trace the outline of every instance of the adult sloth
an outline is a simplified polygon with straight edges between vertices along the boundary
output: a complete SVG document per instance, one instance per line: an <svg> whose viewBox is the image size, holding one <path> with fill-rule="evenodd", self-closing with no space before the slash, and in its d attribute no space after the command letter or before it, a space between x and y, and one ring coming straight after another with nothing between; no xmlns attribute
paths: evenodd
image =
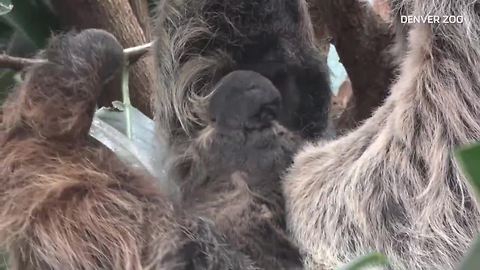
<svg viewBox="0 0 480 270"><path fill-rule="evenodd" d="M405 27L409 32L407 49L399 77L384 105L379 108L370 119L353 132L330 143L316 143L306 146L297 156L284 185L284 193L286 197L288 226L301 250L306 256L307 265L312 269L333 269L339 265L370 251L379 251L387 254L395 269L453 269L470 245L480 227L480 213L474 193L453 157L453 151L457 147L480 139L480 44L480 1L436 0L396 0L392 9L413 15L463 16L463 24L416 24Z"/></svg>

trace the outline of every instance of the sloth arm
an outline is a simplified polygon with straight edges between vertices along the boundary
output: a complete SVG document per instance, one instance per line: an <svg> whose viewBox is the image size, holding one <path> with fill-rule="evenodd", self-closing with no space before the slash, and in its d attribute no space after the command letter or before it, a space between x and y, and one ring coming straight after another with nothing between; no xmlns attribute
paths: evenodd
<svg viewBox="0 0 480 270"><path fill-rule="evenodd" d="M286 197L287 223L290 231L306 258L307 265L328 269L333 269L371 251L379 251L386 254L396 269L453 269L468 248L480 225L479 213L474 194L453 158L453 152L456 147L478 140L480 132L479 113L471 103L479 98L479 89L475 82L478 68L459 66L458 62L470 63L471 57L477 57L478 44L465 43L461 46L447 46L453 40L450 36L442 40L441 35L433 35L428 25L414 25L410 33L410 51L402 67L400 76L392 89L392 93L374 115L356 130L332 142L308 144L297 156L293 166L285 178L284 191ZM461 25L442 25L443 29L437 26L433 31L468 31Z"/></svg>

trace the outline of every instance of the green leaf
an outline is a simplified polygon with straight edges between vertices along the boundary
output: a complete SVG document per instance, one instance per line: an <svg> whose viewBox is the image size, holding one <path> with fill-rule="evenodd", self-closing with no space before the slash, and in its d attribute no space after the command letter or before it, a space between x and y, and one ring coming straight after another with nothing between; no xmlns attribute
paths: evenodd
<svg viewBox="0 0 480 270"><path fill-rule="evenodd" d="M21 57L30 58L34 55L38 49L34 43L27 37L21 32L17 30L14 31L9 37L6 52L6 54L13 56Z"/></svg>
<svg viewBox="0 0 480 270"><path fill-rule="evenodd" d="M478 239L473 245L469 252L467 254L460 266L459 270L476 270L480 269L480 239Z"/></svg>
<svg viewBox="0 0 480 270"><path fill-rule="evenodd" d="M16 73L14 71L6 70L0 72L0 105L1 105L3 101L7 96L8 95L15 84L15 77Z"/></svg>
<svg viewBox="0 0 480 270"><path fill-rule="evenodd" d="M386 257L383 255L379 253L371 253L371 254L361 257L342 267L338 269L341 270L358 270L367 269L374 266L381 267L388 267L389 263Z"/></svg>
<svg viewBox="0 0 480 270"><path fill-rule="evenodd" d="M167 155L167 150L166 143L159 138L155 130L155 123L141 112L131 105L128 111L123 103L117 101L113 103L115 108L102 108L96 112L92 124L89 135L104 145L117 155L124 163L131 167L147 172L157 179L162 180L160 183L165 186L166 190L172 190L172 186L166 182L165 159ZM131 121L131 126L127 127L126 121ZM129 112L129 120L127 120L127 111ZM130 129L130 139L128 134Z"/></svg>
<svg viewBox="0 0 480 270"><path fill-rule="evenodd" d="M7 25L3 24L0 20L0 52L9 54L8 53L7 50L11 41L11 38L14 31L13 32L12 28Z"/></svg>
<svg viewBox="0 0 480 270"><path fill-rule="evenodd" d="M7 270L7 257L4 253L0 252L0 270Z"/></svg>
<svg viewBox="0 0 480 270"><path fill-rule="evenodd" d="M13 4L12 6L11 0L0 0L0 15L3 15L9 13L13 8Z"/></svg>
<svg viewBox="0 0 480 270"><path fill-rule="evenodd" d="M476 190L480 193L480 144L475 144L473 145L464 147L459 149L456 153L456 157L464 171L464 172L469 179Z"/></svg>
<svg viewBox="0 0 480 270"><path fill-rule="evenodd" d="M472 185L476 190L478 195L480 192L480 144L477 143L469 146L463 147L456 151L455 155L457 160L461 166L465 174L470 181ZM480 269L480 239L477 239L464 259L459 269L462 270L475 270Z"/></svg>

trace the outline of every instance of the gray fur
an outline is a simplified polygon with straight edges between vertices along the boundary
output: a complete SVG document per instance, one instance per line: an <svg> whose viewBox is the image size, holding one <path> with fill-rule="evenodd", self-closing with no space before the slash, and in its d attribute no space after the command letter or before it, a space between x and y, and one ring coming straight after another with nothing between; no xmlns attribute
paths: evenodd
<svg viewBox="0 0 480 270"><path fill-rule="evenodd" d="M410 25L408 49L400 71L400 75L385 103L360 127L346 136L329 143L318 142L306 146L298 155L285 181L284 190L287 202L287 218L290 231L306 257L307 266L311 269L334 269L338 266L370 251L380 251L388 256L395 269L454 269L476 236L480 227L480 213L474 193L453 157L453 152L457 147L480 139L480 21L479 0L441 0L437 1L417 0L403 0L395 4L411 7L411 15L462 15L466 21L462 24Z"/></svg>
<svg viewBox="0 0 480 270"><path fill-rule="evenodd" d="M172 166L170 172L171 179L180 186L182 203L186 210L213 220L219 231L225 234L230 244L254 260L258 266L267 269L289 269L301 267L298 250L290 241L285 232L285 214L283 197L281 193L280 174L289 166L297 144L290 129L304 137L317 137L325 131L331 94L326 73L326 67L316 47L307 7L304 0L168 0L161 2L158 15L156 51L159 70L160 89L155 91L156 115L160 133L165 136L171 147ZM240 70L256 72L270 82L260 87L258 94L274 89L282 95L282 105L277 118L265 128L262 123L236 121L225 126L222 117L230 118L237 113L244 116L244 112L254 108L255 101L239 107L233 104L231 114L214 117L217 121L212 123L208 105L215 94L214 90L230 74ZM237 82L234 90L243 91L241 86L248 87L247 83L258 80L256 75L250 80ZM222 111L223 106L212 106Z"/></svg>
<svg viewBox="0 0 480 270"><path fill-rule="evenodd" d="M313 31L305 0L251 0L247 1L229 0L162 0L158 11L156 25L158 39L156 49L159 71L160 88L155 93L156 115L159 125L159 130L175 148L188 141L207 125L208 121L206 106L209 97L216 83L229 72L241 69L253 70L262 73L256 69L265 69L270 72L269 66L265 67L263 63L276 60L280 66L285 65L288 74L307 76L308 80L301 78L296 80L309 85L294 93L302 106L291 108L284 106L283 111L289 113L286 118L300 117L305 126L299 127L300 132L305 132L310 137L320 135L325 129L330 97L330 92L325 64L320 57L313 35ZM285 101L295 100L290 98Z"/></svg>
<svg viewBox="0 0 480 270"><path fill-rule="evenodd" d="M210 116L212 120L209 124L190 145L183 154L179 156L173 171L177 174L182 193L182 208L194 216L201 216L212 220L219 233L224 235L230 245L253 260L258 267L265 270L300 269L302 265L301 256L286 234L284 200L281 187L280 176L291 163L293 155L298 146L298 138L282 126L278 124L276 120L281 95L269 80L257 73L249 71L234 71L221 80L210 99Z"/></svg>

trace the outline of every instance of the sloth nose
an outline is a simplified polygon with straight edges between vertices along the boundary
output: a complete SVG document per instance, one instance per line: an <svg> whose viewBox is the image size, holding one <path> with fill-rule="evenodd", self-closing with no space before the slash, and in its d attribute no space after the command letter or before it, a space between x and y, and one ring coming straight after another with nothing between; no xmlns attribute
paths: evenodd
<svg viewBox="0 0 480 270"><path fill-rule="evenodd" d="M270 122L276 119L276 115L272 110L268 109L265 109L260 112L260 120L263 122Z"/></svg>
<svg viewBox="0 0 480 270"><path fill-rule="evenodd" d="M272 103L270 103L262 106L259 111L256 115L260 121L260 122L267 123L268 123L276 119L277 119L278 115L278 109L279 111L278 104Z"/></svg>
<svg viewBox="0 0 480 270"><path fill-rule="evenodd" d="M259 102L257 106L252 106L257 108L250 115L250 117L246 118L244 123L244 127L250 130L255 129L262 129L270 126L272 122L278 118L279 111L280 107L280 99L272 99L274 100L265 103Z"/></svg>

